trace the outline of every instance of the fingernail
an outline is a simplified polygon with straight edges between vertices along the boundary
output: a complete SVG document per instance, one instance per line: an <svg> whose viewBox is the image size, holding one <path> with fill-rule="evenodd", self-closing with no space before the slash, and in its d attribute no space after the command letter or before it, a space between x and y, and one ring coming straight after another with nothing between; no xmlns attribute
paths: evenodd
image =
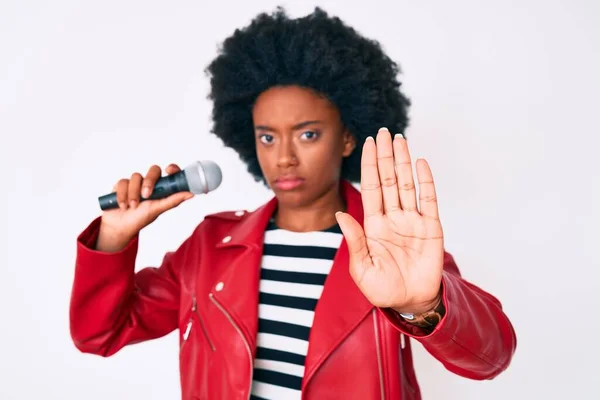
<svg viewBox="0 0 600 400"><path fill-rule="evenodd" d="M403 139L405 138L403 134L401 133L397 133L395 136L395 138L399 138Z"/></svg>
<svg viewBox="0 0 600 400"><path fill-rule="evenodd" d="M342 213L341 211L337 211L335 214L336 218L339 214L343 214Z"/></svg>
<svg viewBox="0 0 600 400"><path fill-rule="evenodd" d="M368 136L366 139L366 141L374 141L374 138L372 136Z"/></svg>
<svg viewBox="0 0 600 400"><path fill-rule="evenodd" d="M130 208L134 208L136 204L136 201L133 200L129 202L129 206Z"/></svg>
<svg viewBox="0 0 600 400"><path fill-rule="evenodd" d="M379 130L379 132L389 132L388 128L386 127L381 127Z"/></svg>
<svg viewBox="0 0 600 400"><path fill-rule="evenodd" d="M148 187L144 187L142 190L142 195L145 199L146 198L150 196L150 189Z"/></svg>

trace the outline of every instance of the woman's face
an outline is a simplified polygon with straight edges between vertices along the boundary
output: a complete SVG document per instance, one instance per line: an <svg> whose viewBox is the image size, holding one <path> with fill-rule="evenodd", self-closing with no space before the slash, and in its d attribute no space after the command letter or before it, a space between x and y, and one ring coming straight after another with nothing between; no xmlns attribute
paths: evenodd
<svg viewBox="0 0 600 400"><path fill-rule="evenodd" d="M292 207L298 207L310 205L315 201L333 190L337 190L340 177L342 159L350 155L356 144L353 136L344 129L338 110L326 99L307 89L295 86L273 87L262 93L258 98L253 109L253 118L256 148L260 166L267 182L274 192L280 203Z"/></svg>

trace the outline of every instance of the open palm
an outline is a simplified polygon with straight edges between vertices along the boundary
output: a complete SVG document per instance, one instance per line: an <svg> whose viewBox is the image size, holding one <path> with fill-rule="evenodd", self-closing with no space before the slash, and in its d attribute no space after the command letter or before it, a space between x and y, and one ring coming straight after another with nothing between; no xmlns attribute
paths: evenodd
<svg viewBox="0 0 600 400"><path fill-rule="evenodd" d="M389 131L383 127L377 134L376 143L371 137L364 143L361 166L361 191L364 213L363 227L348 213L338 213L337 218L348 245L350 256L350 273L358 287L370 302L377 307L390 307L402 312L417 313L427 311L434 306L440 294L444 255L443 232L439 218L435 187L428 163L423 159L417 160L416 167L419 186L419 198L418 207L411 160L406 141L401 135L396 135L393 141Z"/></svg>

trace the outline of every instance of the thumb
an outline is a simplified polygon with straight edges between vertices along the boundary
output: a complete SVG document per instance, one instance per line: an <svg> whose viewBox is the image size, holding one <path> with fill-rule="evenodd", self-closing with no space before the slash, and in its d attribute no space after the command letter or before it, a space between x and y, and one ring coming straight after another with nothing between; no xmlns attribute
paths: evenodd
<svg viewBox="0 0 600 400"><path fill-rule="evenodd" d="M157 200L152 202L152 213L159 215L171 209L176 207L185 201L194 197L194 194L189 192L178 192L167 197L163 199Z"/></svg>
<svg viewBox="0 0 600 400"><path fill-rule="evenodd" d="M359 263L369 256L365 233L361 225L349 214L341 212L337 212L335 215L341 230L346 240L351 259L358 261Z"/></svg>

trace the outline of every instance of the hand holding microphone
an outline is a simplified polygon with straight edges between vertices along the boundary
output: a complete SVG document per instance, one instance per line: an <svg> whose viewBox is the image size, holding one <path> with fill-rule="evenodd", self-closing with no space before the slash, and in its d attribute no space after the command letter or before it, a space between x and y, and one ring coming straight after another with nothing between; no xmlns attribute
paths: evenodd
<svg viewBox="0 0 600 400"><path fill-rule="evenodd" d="M222 178L221 170L213 161L203 161L194 163L182 170L175 164L169 165L165 170L167 176L161 177L161 168L155 165L150 168L144 178L140 173L133 173L129 179L120 179L114 188L114 192L99 197L100 208L104 210L96 250L114 252L123 248L142 229L154 221L163 213L179 205L197 194L207 193L215 189L220 185Z"/></svg>

